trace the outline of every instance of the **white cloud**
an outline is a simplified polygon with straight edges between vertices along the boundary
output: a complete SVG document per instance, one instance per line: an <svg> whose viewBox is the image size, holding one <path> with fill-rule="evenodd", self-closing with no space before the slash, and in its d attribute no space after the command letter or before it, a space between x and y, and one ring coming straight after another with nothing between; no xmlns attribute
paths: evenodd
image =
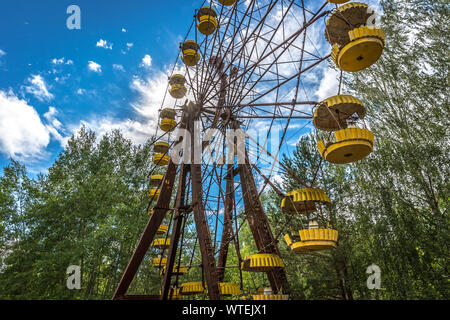
<svg viewBox="0 0 450 320"><path fill-rule="evenodd" d="M119 71L125 72L125 70L123 66L124 65L118 64L113 64L113 68L116 70L120 70Z"/></svg>
<svg viewBox="0 0 450 320"><path fill-rule="evenodd" d="M113 44L111 43L108 44L108 42L106 40L100 39L96 44L97 47L101 47L107 49L112 50L112 48Z"/></svg>
<svg viewBox="0 0 450 320"><path fill-rule="evenodd" d="M161 107L168 84L167 76L164 72L160 72L151 77L146 78L148 79L134 78L131 84L131 88L137 91L140 97L138 101L132 104L133 108L138 112L138 114L152 121L154 126L157 126L158 111ZM165 101L167 105L173 105L174 99L167 93Z"/></svg>
<svg viewBox="0 0 450 320"><path fill-rule="evenodd" d="M135 144L142 144L146 142L151 136L155 134L155 129L154 124L150 121L139 122L134 120L128 119L122 121L109 117L105 117L101 118L95 118L88 121L81 121L80 128L83 124L87 128L93 130L97 135L99 139L104 135L111 132L113 130L118 129L122 132L123 136L131 140ZM78 131L79 127L74 131Z"/></svg>
<svg viewBox="0 0 450 320"><path fill-rule="evenodd" d="M73 61L70 59L69 58L66 62L64 57L63 57L59 59L54 58L51 62L56 65L66 64L67 65L73 65Z"/></svg>
<svg viewBox="0 0 450 320"><path fill-rule="evenodd" d="M185 74L185 69L184 65L180 67L177 66L174 70L172 65L169 65L165 70L156 72L144 79L136 77L135 76L131 83L131 88L139 93L139 99L131 104L132 106L139 115L147 119L154 121L154 126L157 126L158 115L158 111L163 105L167 107L174 107L176 100L167 92L168 88L168 74ZM189 91L185 98L178 100L178 104L182 104L185 99L194 100Z"/></svg>
<svg viewBox="0 0 450 320"><path fill-rule="evenodd" d="M78 96L79 95L82 95L86 93L86 90L81 88L80 87L77 91Z"/></svg>
<svg viewBox="0 0 450 320"><path fill-rule="evenodd" d="M55 77L55 81L61 83L63 83L72 76L71 75L70 73L64 76L59 77Z"/></svg>
<svg viewBox="0 0 450 320"><path fill-rule="evenodd" d="M126 50L122 49L121 48L121 53L125 55L127 54L127 52L131 50L131 49L134 45L134 43L126 43ZM151 57L150 59L150 64L151 62ZM145 57L144 58L145 60Z"/></svg>
<svg viewBox="0 0 450 320"><path fill-rule="evenodd" d="M102 65L95 63L97 62L91 61L89 61L88 67L91 71L96 72L100 72L102 71L101 66Z"/></svg>
<svg viewBox="0 0 450 320"><path fill-rule="evenodd" d="M146 54L142 60L142 64L141 65L146 67L150 67L152 63L152 59L150 55Z"/></svg>
<svg viewBox="0 0 450 320"><path fill-rule="evenodd" d="M47 127L42 122L36 110L24 100L17 98L11 90L8 92L0 91L0 152L12 157L16 157L22 159L26 159L30 157L37 157L41 156L50 141L50 135Z"/></svg>
<svg viewBox="0 0 450 320"><path fill-rule="evenodd" d="M47 86L44 79L39 75L33 75L27 80L30 84L31 85L25 87L26 92L32 94L38 99L41 101L47 101L53 99L54 96L48 91Z"/></svg>
<svg viewBox="0 0 450 320"><path fill-rule="evenodd" d="M6 55L6 52L1 49L0 50L0 59L2 58L2 57ZM0 66L4 63L0 60L0 65Z"/></svg>
<svg viewBox="0 0 450 320"><path fill-rule="evenodd" d="M55 57L52 61L53 64L63 64L64 62L64 58L56 59Z"/></svg>
<svg viewBox="0 0 450 320"><path fill-rule="evenodd" d="M131 104L137 115L136 120L132 119L116 119L112 116L96 117L81 121L77 126L70 128L71 132L76 133L82 125L94 131L100 137L114 129L120 129L124 136L128 138L135 144L142 144L151 136L155 134L158 123L158 111L161 107L167 88L168 81L167 72L173 68L169 67L165 72L158 72L144 79L135 77L129 86L138 93L138 98L135 102ZM175 100L167 94L163 105L174 106ZM175 73L181 73L183 72L176 68Z"/></svg>
<svg viewBox="0 0 450 320"><path fill-rule="evenodd" d="M332 96L337 95L339 86L339 76L340 76L339 72L331 68L325 67L319 87L316 91L315 94L319 101L321 101L327 98Z"/></svg>
<svg viewBox="0 0 450 320"><path fill-rule="evenodd" d="M44 113L44 118L56 128L59 128L63 125L57 120L56 116L58 112L56 108L52 106L50 106L48 112Z"/></svg>

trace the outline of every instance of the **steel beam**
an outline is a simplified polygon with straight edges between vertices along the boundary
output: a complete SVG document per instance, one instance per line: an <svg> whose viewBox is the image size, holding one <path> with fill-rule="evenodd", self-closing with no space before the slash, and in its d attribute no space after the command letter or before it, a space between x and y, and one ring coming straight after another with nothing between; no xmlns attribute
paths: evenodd
<svg viewBox="0 0 450 320"><path fill-rule="evenodd" d="M206 279L209 298L212 300L219 300L220 297L217 272L208 224L205 214L203 203L202 176L201 163L199 164L195 163L195 156L194 147L196 142L194 138L191 138L191 162L190 167L191 171L192 191L192 205L194 217L202 259L202 266ZM198 115L190 114L188 129L192 137L194 137L194 121L198 119Z"/></svg>
<svg viewBox="0 0 450 320"><path fill-rule="evenodd" d="M246 154L246 163L242 164L238 164L240 175L241 186L244 205L248 223L256 244L257 248L260 253L268 253L280 256L280 253L277 244L270 227L269 222L263 208L251 169L251 167L248 161L248 157ZM268 278L274 293L279 292L282 288L285 293L288 290L285 270L281 268L267 273ZM233 124L234 129L239 129L239 124L237 121Z"/></svg>
<svg viewBox="0 0 450 320"><path fill-rule="evenodd" d="M119 299L124 296L137 272L139 267L143 260L145 255L155 236L157 231L163 220L169 208L170 203L177 170L177 165L170 160L161 187L160 194L153 209L153 213L150 217L148 222L128 264L113 296L114 300ZM186 123L185 116L183 115L180 127L185 129Z"/></svg>
<svg viewBox="0 0 450 320"><path fill-rule="evenodd" d="M219 282L223 281L225 273L225 268L226 264L231 232L232 232L232 219L234 199L234 184L233 165L229 164L227 167L226 182L226 190L224 208L224 218L222 234L221 241L221 245L219 253L218 266L218 274Z"/></svg>
<svg viewBox="0 0 450 320"><path fill-rule="evenodd" d="M184 208L185 197L186 183L186 176L187 174L185 169L186 165L184 163L180 169L179 177L177 194L175 202L175 210L174 223L171 236L170 245L168 252L168 255L166 263L164 276L161 295L161 300L167 300L169 295L172 274L175 263L176 254L180 237L181 229L183 223L184 215L184 211L182 207Z"/></svg>

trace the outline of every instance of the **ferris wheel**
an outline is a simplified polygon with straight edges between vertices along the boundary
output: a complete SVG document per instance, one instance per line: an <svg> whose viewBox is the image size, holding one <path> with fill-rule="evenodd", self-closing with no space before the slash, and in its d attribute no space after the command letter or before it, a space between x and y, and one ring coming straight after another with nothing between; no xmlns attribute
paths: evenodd
<svg viewBox="0 0 450 320"><path fill-rule="evenodd" d="M323 137L316 146L322 160L335 164L345 164L358 161L369 155L373 148L374 136L363 121L367 110L358 98L341 92L341 86L336 94L322 101L314 101L312 91L318 66L330 59L341 72L357 72L374 64L382 54L385 39L383 31L373 24L373 12L367 4L345 0L312 1L300 0L216 0L208 2L204 1L195 12L191 26L179 48L173 48L178 54L168 81L168 91L161 108L150 181L148 214L149 220L114 295L114 299L176 299L200 295L216 300L227 296L259 300L289 300L289 282L278 246L278 236L274 235L260 200L261 192L270 187L282 198L280 205L284 215L300 215L305 222L295 234L286 232L283 243L294 253L308 253L337 247L338 234L327 218L327 206L332 202L325 192L315 187L317 175L309 182L304 181L277 159L281 148L290 136L310 126ZM154 295L130 296L126 292L147 252L154 254L153 265L161 274L161 291ZM270 288L244 288L242 278L244 272L266 274ZM277 171L290 176L305 187L297 190L281 190L272 182ZM245 223L249 226L257 251L243 256L239 235ZM239 263L237 267L227 265L229 250L234 250ZM240 283L225 282L225 274L240 273ZM201 268L201 276L194 280L190 274L196 268ZM260 133L256 139L247 132L254 128ZM323 36L329 43L325 49L319 44Z"/></svg>

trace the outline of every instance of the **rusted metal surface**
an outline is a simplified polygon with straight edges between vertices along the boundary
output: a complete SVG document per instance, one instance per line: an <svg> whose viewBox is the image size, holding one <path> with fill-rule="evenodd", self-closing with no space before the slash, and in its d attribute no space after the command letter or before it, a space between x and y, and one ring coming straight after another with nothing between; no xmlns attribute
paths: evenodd
<svg viewBox="0 0 450 320"><path fill-rule="evenodd" d="M223 281L225 273L225 268L230 239L230 235L232 231L232 219L234 199L234 184L233 165L229 164L227 167L225 199L224 208L224 218L222 234L221 241L221 245L219 253L218 266L218 275L219 283Z"/></svg>
<svg viewBox="0 0 450 320"><path fill-rule="evenodd" d="M245 210L250 229L254 238L257 248L260 253L270 253L280 256L280 253L277 244L270 227L269 222L263 208L251 169L247 154L245 156L246 163L242 164L238 164L243 198ZM274 293L276 293L280 291L287 292L288 288L286 274L284 269L278 269L267 273L268 278ZM236 120L233 124L234 129L239 129L240 125Z"/></svg>
<svg viewBox="0 0 450 320"><path fill-rule="evenodd" d="M186 101L180 127L187 128L193 139L194 121L201 120L203 133L210 128L217 128L225 134L227 128L239 129L239 120L246 121L253 119L271 119L268 135L276 119L288 119L281 139L283 143L291 119L310 119L313 115L296 109L296 105L317 105L316 101L297 101L301 75L331 56L320 57L305 50L306 29L330 12L324 11L327 1L315 12L308 10L310 17L306 19L304 1L289 1L269 0L264 6L265 14L256 5L257 1L251 0L245 10L239 10L237 5L229 9L231 13L223 33L217 32L203 40L202 63L195 65L195 73L191 79L192 68L185 68L194 99L195 110L188 110ZM190 265L198 242L201 255L202 281L206 281L209 298L213 300L220 299L219 282L223 281L225 274L229 244L233 240L240 266L242 259L239 247L239 232L236 199L234 177L239 176L243 202L248 223L259 252L280 255L276 239L273 234L259 197L268 183L279 196L285 196L270 179L271 172L267 178L256 165L250 163L245 152L245 163L236 166L227 164L227 174L217 173L216 164L209 173L204 164L196 163L194 148L195 141L191 141L191 164L182 164L174 208L174 217L165 271L160 295L126 295L127 290L135 275L169 207L176 175L177 167L170 161L154 210L117 288L113 299L156 299L167 300L178 278L173 275L173 265L181 263L181 252L177 262L177 251L182 251L186 211L192 211L197 234ZM218 239L211 235L209 216L205 213L213 210L209 206L217 201L215 232L217 236L218 215L221 203L224 207L223 227L219 251L215 251ZM286 36L283 22L291 8L300 7L303 11L303 23ZM285 270L280 269L266 273L274 293L288 291ZM279 88L296 78L297 82L294 99L290 102L279 102ZM282 14L274 26L270 26L272 32L267 32L266 20L279 1L283 7ZM278 74L278 65L285 63L296 63L298 58L300 63L296 74L288 76ZM288 61L278 61L291 46L301 51L301 56L292 58ZM276 84L262 92L253 89L261 80ZM252 172L253 168L267 183L259 191ZM250 42L260 40L268 44L260 53L255 45L250 49ZM280 167L302 184L307 185L288 168L279 162ZM276 96L274 103L265 102L262 98L273 92ZM305 61L314 62L304 67L303 62L305 53L313 57ZM283 30L283 39L274 43L272 39ZM296 40L303 33L302 48L297 47ZM202 141L202 150L210 145L211 141ZM220 189L219 195L215 196L213 183ZM278 153L274 156L267 152L277 163ZM192 203L185 204L191 194ZM218 20L222 20L223 5ZM225 193L222 179L226 180ZM290 113L282 113L283 109L287 109ZM215 257L218 252L217 268ZM227 30L233 25L235 30ZM220 91L215 87L220 83ZM186 179L188 171L190 182ZM244 23L248 17L248 26ZM269 77L263 80L267 72ZM243 284L241 272L241 289ZM245 18L239 19L238 14ZM228 53L233 57L228 59Z"/></svg>
<svg viewBox="0 0 450 320"><path fill-rule="evenodd" d="M153 211L135 250L128 264L116 290L113 297L114 300L125 294L139 267L151 243L169 208L169 205L176 174L176 165L171 161L169 161L168 168L164 178L164 181L161 188L161 191Z"/></svg>
<svg viewBox="0 0 450 320"><path fill-rule="evenodd" d="M212 300L220 300L217 272L212 244L208 225L203 204L202 175L201 164L195 164L194 158L195 156L193 151L190 166L191 170L192 192L192 204L194 217L202 259L202 267L205 274L209 298ZM194 136L193 132L194 128L194 122L197 117L190 113L189 118L189 131L191 132L191 136ZM192 150L194 150L195 141L192 138L191 145Z"/></svg>
<svg viewBox="0 0 450 320"><path fill-rule="evenodd" d="M155 236L157 231L163 220L169 208L170 203L177 170L177 166L170 159L161 187L161 191L155 206L147 224L131 258L118 285L114 294L113 299L118 299L125 295L132 281L136 274L139 267ZM185 129L186 123L186 119L184 115L180 127Z"/></svg>
<svg viewBox="0 0 450 320"><path fill-rule="evenodd" d="M322 17L329 13L329 11L321 12L327 3L325 2L323 6L318 9L318 10L302 27L276 46L271 48L271 50L260 58L255 62L246 68L238 75L232 80L228 82L226 89L232 85L250 72L253 72L256 67L265 59L270 56L275 52L279 52L277 50L281 49L277 56L278 57L285 51L306 28L315 22ZM249 103L253 103L257 100L269 93L278 87L293 79L305 71L316 65L316 62L309 67L303 70L291 77L280 83L269 91L263 94ZM277 61L278 59L276 57L267 68L268 71ZM209 97L204 102L211 102L211 100L217 96L217 93ZM328 58L329 56L318 60L319 63ZM250 92L252 88L247 91ZM223 70L227 72L227 69ZM245 83L241 85L247 85ZM232 59L230 66L233 61ZM241 100L246 97L244 96Z"/></svg>
<svg viewBox="0 0 450 320"><path fill-rule="evenodd" d="M174 223L171 236L170 245L168 252L162 288L161 297L162 300L167 300L169 295L172 274L176 256L177 249L184 217L182 207L184 207L185 198L186 182L186 175L185 164L183 164L180 169L177 194L175 202L175 212Z"/></svg>
<svg viewBox="0 0 450 320"><path fill-rule="evenodd" d="M280 106L287 105L285 106L292 105L316 105L319 103L315 101L293 101L295 102L290 101L288 102L280 102L264 103L260 103L244 104L240 105L226 106L227 107L247 107L266 106Z"/></svg>

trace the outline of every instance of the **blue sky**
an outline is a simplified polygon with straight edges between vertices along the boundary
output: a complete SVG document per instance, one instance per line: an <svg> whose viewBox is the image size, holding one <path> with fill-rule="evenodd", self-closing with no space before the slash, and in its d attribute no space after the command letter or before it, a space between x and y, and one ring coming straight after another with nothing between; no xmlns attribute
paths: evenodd
<svg viewBox="0 0 450 320"><path fill-rule="evenodd" d="M71 1L55 0L33 1L14 0L0 2L0 90L13 104L8 108L18 110L17 103L22 100L36 111L39 118L32 117L30 127L36 129L23 133L44 135L30 142L26 137L11 137L19 146L4 146L11 142L0 141L0 165L4 166L12 156L28 164L33 173L47 168L55 158L62 147L60 140L69 135L83 121L90 122L107 118L112 124L125 119L139 120L140 116L130 104L140 100L141 92L131 85L135 79L144 79L162 70L175 59L179 42L191 22L195 3L182 1L166 1L162 3L141 0L125 1L87 0ZM65 12L70 4L77 4L81 10L81 30L69 30L66 26L66 20L70 15ZM43 126L53 126L60 133L61 139L50 132L48 145L44 130L36 122L40 119ZM22 126L28 123L9 115L9 125ZM98 69L88 67L91 60L91 66L99 65ZM13 134L9 131L3 139ZM166 9L171 7L177 8L173 11ZM2 107L6 111L4 98Z"/></svg>
<svg viewBox="0 0 450 320"><path fill-rule="evenodd" d="M46 171L62 149L69 137L84 124L101 135L115 128L121 129L134 143L142 143L155 132L157 113L166 90L168 76L178 53L178 47L192 22L195 9L201 6L202 1L181 1L131 0L127 1L85 0L68 1L62 0L2 0L0 8L0 167L6 166L11 156L26 164L31 175ZM336 74L326 63L322 63L305 78L306 98L317 100L325 98L335 93L337 87ZM320 56L328 54L330 49L323 36L323 20L312 31L308 40ZM291 123L283 153L293 147L300 136L310 130L311 126L299 131L303 124L298 121ZM81 8L81 30L69 30L66 25L68 7L74 4ZM321 6L317 1L304 1L309 8ZM248 1L242 0L242 5Z"/></svg>
<svg viewBox="0 0 450 320"><path fill-rule="evenodd" d="M100 136L114 129L119 129L136 144L145 142L156 130L159 110L167 93L167 82L179 50L179 44L184 38L193 20L194 10L201 6L202 1L182 1L130 0L126 1L86 0L2 0L0 4L0 167L7 165L12 157L25 164L31 176L47 171L71 135L84 125L93 130ZM338 83L338 73L326 62L320 64L302 77L298 101L319 101L337 93ZM321 19L309 29L305 49L319 57L326 56L330 51L330 45L326 42L323 32L325 19ZM292 120L279 154L291 152L302 135L311 131L312 127L309 120ZM81 8L81 30L69 30L66 25L68 7L75 4ZM287 33L291 34L299 29L298 11L293 10L292 15L286 22ZM277 101L291 101L295 80L280 91L283 96ZM268 130L270 120L254 120L251 129L261 130L264 136ZM287 76L298 71L298 60L294 63L281 65L280 72ZM216 211L223 212L223 205L216 207L214 200L206 206L209 219L213 218ZM273 180L280 180L280 175L267 164L264 172ZM307 0L305 5L314 11L323 1ZM284 129L287 120L277 120L274 127ZM270 18L273 26L277 24L279 12L275 12ZM165 98L164 106L173 106L176 101ZM270 102L273 97L272 93L259 102ZM262 177L256 177L258 185L262 185ZM241 0L240 5L244 7L249 0ZM211 193L217 193L219 188L213 188ZM267 90L262 82L261 91ZM377 1L370 0L371 5Z"/></svg>

